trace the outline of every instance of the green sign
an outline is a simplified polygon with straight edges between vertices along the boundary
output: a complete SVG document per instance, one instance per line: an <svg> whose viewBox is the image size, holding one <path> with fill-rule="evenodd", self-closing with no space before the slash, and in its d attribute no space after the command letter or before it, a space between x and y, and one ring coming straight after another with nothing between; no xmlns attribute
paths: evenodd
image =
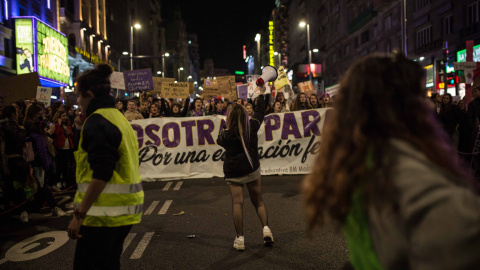
<svg viewBox="0 0 480 270"><path fill-rule="evenodd" d="M68 65L68 39L64 36L49 26L37 20L36 22L37 30L37 48L38 72L40 76L55 80L67 84L69 83L70 73L70 69Z"/></svg>
<svg viewBox="0 0 480 270"><path fill-rule="evenodd" d="M235 71L235 74L238 75L244 75L244 72L242 71Z"/></svg>
<svg viewBox="0 0 480 270"><path fill-rule="evenodd" d="M34 72L35 66L34 60L33 39L33 30L32 19L16 19L15 22L16 51L17 73L19 75Z"/></svg>
<svg viewBox="0 0 480 270"><path fill-rule="evenodd" d="M15 19L16 48L17 60L17 74L23 74L37 71L40 76L49 79L57 81L64 84L68 84L70 76L70 69L68 65L68 39L62 34L34 17L22 17Z"/></svg>
<svg viewBox="0 0 480 270"><path fill-rule="evenodd" d="M477 45L473 47L473 62L480 62L480 45ZM457 53L457 62L466 62L466 48L465 50L459 51Z"/></svg>

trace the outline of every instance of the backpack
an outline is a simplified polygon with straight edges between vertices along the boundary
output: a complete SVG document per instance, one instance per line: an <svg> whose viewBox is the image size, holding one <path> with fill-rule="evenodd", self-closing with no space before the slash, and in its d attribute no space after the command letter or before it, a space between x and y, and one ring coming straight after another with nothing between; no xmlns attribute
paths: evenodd
<svg viewBox="0 0 480 270"><path fill-rule="evenodd" d="M33 149L32 139L30 137L26 137L25 140L23 151L23 156L25 161L27 162L31 162L35 159L35 155Z"/></svg>

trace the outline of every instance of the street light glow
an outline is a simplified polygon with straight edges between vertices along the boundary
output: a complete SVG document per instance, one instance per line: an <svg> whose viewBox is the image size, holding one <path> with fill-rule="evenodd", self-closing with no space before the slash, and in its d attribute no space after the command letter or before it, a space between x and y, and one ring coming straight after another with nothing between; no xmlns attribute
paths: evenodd
<svg viewBox="0 0 480 270"><path fill-rule="evenodd" d="M261 38L261 36L258 32L255 37L255 41L259 42Z"/></svg>
<svg viewBox="0 0 480 270"><path fill-rule="evenodd" d="M274 52L275 57L277 54L278 56L278 52Z"/></svg>
<svg viewBox="0 0 480 270"><path fill-rule="evenodd" d="M312 52L316 53L320 51L318 49L314 49L313 48Z"/></svg>
<svg viewBox="0 0 480 270"><path fill-rule="evenodd" d="M161 74L162 72L161 71L157 71L157 74Z"/></svg>
<svg viewBox="0 0 480 270"><path fill-rule="evenodd" d="M165 53L164 55L165 57L169 57L170 56L169 53Z"/></svg>
<svg viewBox="0 0 480 270"><path fill-rule="evenodd" d="M188 79L191 79L192 77L193 76L188 76Z"/></svg>
<svg viewBox="0 0 480 270"><path fill-rule="evenodd" d="M306 25L307 24L303 21L299 23L300 28L301 27L305 27Z"/></svg>
<svg viewBox="0 0 480 270"><path fill-rule="evenodd" d="M180 67L180 70L183 71L183 67Z"/></svg>
<svg viewBox="0 0 480 270"><path fill-rule="evenodd" d="M426 58L422 56L422 57L419 58L420 61L422 61Z"/></svg>
<svg viewBox="0 0 480 270"><path fill-rule="evenodd" d="M137 23L138 24L136 24L133 26L137 29L140 29L141 27L141 25Z"/></svg>
<svg viewBox="0 0 480 270"><path fill-rule="evenodd" d="M123 55L128 55L130 53L126 52L123 52Z"/></svg>

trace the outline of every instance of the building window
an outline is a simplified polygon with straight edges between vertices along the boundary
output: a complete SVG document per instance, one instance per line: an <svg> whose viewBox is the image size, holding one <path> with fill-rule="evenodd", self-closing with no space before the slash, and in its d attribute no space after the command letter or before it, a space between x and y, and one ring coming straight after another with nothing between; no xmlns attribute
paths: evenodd
<svg viewBox="0 0 480 270"><path fill-rule="evenodd" d="M467 7L467 25L478 23L479 19L479 14L480 4L479 2L475 2Z"/></svg>
<svg viewBox="0 0 480 270"><path fill-rule="evenodd" d="M350 52L350 45L348 44L349 45L345 45L344 50L344 56L348 56Z"/></svg>
<svg viewBox="0 0 480 270"><path fill-rule="evenodd" d="M431 26L426 27L416 32L416 48L419 48L424 46L430 43L431 41Z"/></svg>
<svg viewBox="0 0 480 270"><path fill-rule="evenodd" d="M363 44L369 41L369 31L368 30L364 31L361 35L361 43Z"/></svg>
<svg viewBox="0 0 480 270"><path fill-rule="evenodd" d="M453 33L453 16L451 15L447 16L446 16L443 21L444 35L449 35Z"/></svg>
<svg viewBox="0 0 480 270"><path fill-rule="evenodd" d="M354 43L355 48L358 48L359 46L359 42L358 35L356 38L355 36Z"/></svg>
<svg viewBox="0 0 480 270"><path fill-rule="evenodd" d="M431 3L431 0L416 0L416 9L419 10L420 10Z"/></svg>
<svg viewBox="0 0 480 270"><path fill-rule="evenodd" d="M392 16L391 14L389 15L384 18L384 22L385 30L387 30L391 29L392 25Z"/></svg>
<svg viewBox="0 0 480 270"><path fill-rule="evenodd" d="M332 63L335 64L336 62L336 54L333 54L332 59Z"/></svg>
<svg viewBox="0 0 480 270"><path fill-rule="evenodd" d="M378 24L375 24L373 28L373 36L376 37L378 36L379 32L378 28Z"/></svg>

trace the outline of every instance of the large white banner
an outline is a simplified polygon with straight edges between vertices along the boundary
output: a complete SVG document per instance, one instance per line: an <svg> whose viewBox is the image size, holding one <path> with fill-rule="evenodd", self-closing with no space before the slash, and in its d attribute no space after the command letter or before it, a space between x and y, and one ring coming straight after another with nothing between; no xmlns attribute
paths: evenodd
<svg viewBox="0 0 480 270"><path fill-rule="evenodd" d="M198 178L223 177L223 167L224 149L216 144L216 140L221 127L225 125L225 116L208 116L204 117L170 118L158 118L132 121L132 126L137 134L139 146L140 172L144 181ZM267 115L258 133L259 154L260 158L262 175L283 174L306 174L310 172L314 156L318 153L321 141L321 136L328 108Z"/></svg>

